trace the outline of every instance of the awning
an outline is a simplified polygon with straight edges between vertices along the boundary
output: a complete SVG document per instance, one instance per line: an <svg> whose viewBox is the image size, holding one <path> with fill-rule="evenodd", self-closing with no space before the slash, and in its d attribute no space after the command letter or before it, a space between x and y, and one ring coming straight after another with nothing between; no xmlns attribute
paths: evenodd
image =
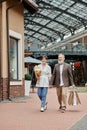
<svg viewBox="0 0 87 130"><path fill-rule="evenodd" d="M24 59L24 63L35 63L40 64L42 62L40 60L30 57L25 57Z"/></svg>

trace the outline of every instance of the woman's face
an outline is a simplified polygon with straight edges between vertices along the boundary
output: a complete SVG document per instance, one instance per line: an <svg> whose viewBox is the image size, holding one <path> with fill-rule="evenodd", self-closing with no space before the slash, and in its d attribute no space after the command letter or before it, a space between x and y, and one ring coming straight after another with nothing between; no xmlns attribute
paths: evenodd
<svg viewBox="0 0 87 130"><path fill-rule="evenodd" d="M42 59L42 64L45 65L47 60L46 59L44 56Z"/></svg>

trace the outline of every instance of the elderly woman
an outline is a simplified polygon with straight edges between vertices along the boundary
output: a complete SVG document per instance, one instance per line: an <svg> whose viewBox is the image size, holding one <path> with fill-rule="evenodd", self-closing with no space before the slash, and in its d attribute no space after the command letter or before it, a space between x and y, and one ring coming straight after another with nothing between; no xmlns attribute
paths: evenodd
<svg viewBox="0 0 87 130"><path fill-rule="evenodd" d="M47 105L46 100L48 89L49 85L49 81L51 77L51 67L45 62L47 62L47 58L48 57L44 56L42 58L42 62L39 66L38 64L38 67L41 71L41 73L39 77L37 77L37 85L38 89L37 93L39 98L40 98L41 102L41 107L40 111L43 112L45 112L43 111L47 109Z"/></svg>

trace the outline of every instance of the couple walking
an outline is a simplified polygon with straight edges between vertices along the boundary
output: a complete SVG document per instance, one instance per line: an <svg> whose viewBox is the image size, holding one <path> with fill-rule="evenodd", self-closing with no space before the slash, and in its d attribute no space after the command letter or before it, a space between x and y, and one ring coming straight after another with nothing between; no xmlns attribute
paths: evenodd
<svg viewBox="0 0 87 130"><path fill-rule="evenodd" d="M43 112L47 109L47 104L46 99L49 85L50 87L54 86L56 87L56 91L58 99L59 105L60 105L59 108L61 111L62 112L64 113L66 109L67 99L67 94L68 86L72 85L73 86L74 86L72 73L71 68L72 67L68 64L64 62L65 58L66 57L62 54L59 54L58 57L58 65L57 63L54 67L53 73L51 76L51 68L47 63L47 57L45 56L42 57L42 63L39 65L38 66L41 70L41 74L39 78L37 78L38 83L37 85L38 89L37 92L39 99L40 97L41 103L41 107L40 111Z"/></svg>

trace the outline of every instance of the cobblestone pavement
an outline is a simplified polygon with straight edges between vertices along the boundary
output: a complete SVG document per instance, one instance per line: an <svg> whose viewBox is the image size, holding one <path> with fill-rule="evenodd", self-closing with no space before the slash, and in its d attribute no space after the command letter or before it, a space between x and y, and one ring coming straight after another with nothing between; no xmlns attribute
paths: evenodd
<svg viewBox="0 0 87 130"><path fill-rule="evenodd" d="M16 99L11 102L7 101L8 102L1 102L0 105L0 130L68 130L82 118L87 114L87 93L79 93L79 96L81 101L81 105L75 106L68 106L67 110L65 113L61 113L58 109L59 106L57 100L56 91L54 87L53 89L49 89L47 99L48 103L47 110L44 112L40 112L40 102L36 92L34 93L30 93L30 97L28 98L24 98Z"/></svg>

